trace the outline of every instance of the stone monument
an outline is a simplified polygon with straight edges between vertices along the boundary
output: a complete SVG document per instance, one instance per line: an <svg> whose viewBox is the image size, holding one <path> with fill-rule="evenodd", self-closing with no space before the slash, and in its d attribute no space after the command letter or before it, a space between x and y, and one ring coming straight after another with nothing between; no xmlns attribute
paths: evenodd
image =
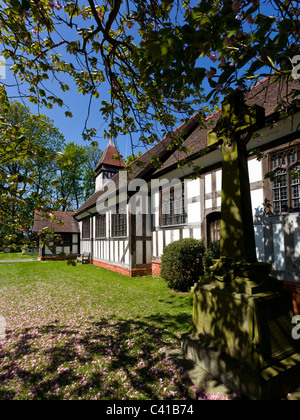
<svg viewBox="0 0 300 420"><path fill-rule="evenodd" d="M265 113L263 108L256 106L246 106L241 92L234 92L223 102L222 115L215 128L208 135L208 145L222 145L222 203L221 226L221 256L210 269L211 275L202 278L193 288L194 298L192 327L189 332L182 337L182 349L186 357L192 359L230 388L253 399L274 399L285 395L300 385L300 354L299 343L291 337L292 328L293 308L291 294L284 289L281 282L271 277L271 265L257 262L246 148L253 132L264 126Z"/></svg>

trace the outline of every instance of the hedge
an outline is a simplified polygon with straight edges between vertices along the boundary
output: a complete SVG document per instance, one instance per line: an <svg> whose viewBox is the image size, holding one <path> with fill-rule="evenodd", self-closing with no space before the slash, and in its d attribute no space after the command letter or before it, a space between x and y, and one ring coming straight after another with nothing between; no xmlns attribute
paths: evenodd
<svg viewBox="0 0 300 420"><path fill-rule="evenodd" d="M165 247L162 258L161 265L161 276L167 283L170 288L177 291L186 292L198 281L200 276L204 274L203 258L206 250L203 242L195 239L183 239L172 243Z"/></svg>

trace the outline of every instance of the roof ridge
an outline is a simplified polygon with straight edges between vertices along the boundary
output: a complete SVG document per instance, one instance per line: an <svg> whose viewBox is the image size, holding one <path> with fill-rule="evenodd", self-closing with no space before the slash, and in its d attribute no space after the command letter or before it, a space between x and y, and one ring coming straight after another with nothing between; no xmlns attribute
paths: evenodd
<svg viewBox="0 0 300 420"><path fill-rule="evenodd" d="M266 76L266 77L261 80L262 81L257 82L254 86L250 87L249 92L257 87L261 84L265 82L266 80L270 79L271 76Z"/></svg>
<svg viewBox="0 0 300 420"><path fill-rule="evenodd" d="M71 211L67 211L53 210L49 210L45 212L44 212L40 210L35 209L35 213L52 213L56 214L54 213L58 214L56 213L63 214L73 214L77 212Z"/></svg>
<svg viewBox="0 0 300 420"><path fill-rule="evenodd" d="M164 137L156 143L150 148L143 153L142 155L138 156L135 160L131 162L128 166L129 167L135 163L137 161L141 159L144 155L148 153L154 148L162 142L165 141L168 136L173 134L186 124L190 123L190 121L194 119L201 111L202 110L198 110L193 116L188 119L188 121L183 122L180 126L176 127L173 131L170 132Z"/></svg>
<svg viewBox="0 0 300 420"><path fill-rule="evenodd" d="M107 164L113 166L121 167L125 167L126 165L117 147L111 139L108 144L100 159L100 160L96 167L94 172L98 171L99 166L103 164ZM108 158L107 157L109 151L112 151L112 157L117 154L119 157L119 159L115 159L116 163L115 165L109 155ZM107 159L107 163L104 161Z"/></svg>
<svg viewBox="0 0 300 420"><path fill-rule="evenodd" d="M202 111L200 108L190 119L185 121L178 127L168 134L128 165L133 170L129 174L129 178L133 179L137 177L143 178L151 176L157 177L170 170L176 166L181 159L190 158L200 151L207 147L207 133L210 123L217 119L217 117L221 110L216 110L210 115L204 118L207 123L203 126L198 124L197 117ZM266 116L273 115L276 105L276 99L278 96L278 88L277 83L269 83L267 87L267 93L266 97L260 94L262 85L268 81L272 81L272 75L264 78L254 86L248 90L245 96L245 100L251 104L254 100L257 105L264 106L266 111ZM76 212L76 217L86 209L91 208L104 193L99 191L93 194ZM190 132L184 136L186 137L183 145L187 147L188 152L175 149L176 144L173 145L173 139L178 133ZM162 157L162 166L157 170L153 172L153 166L151 163L152 156ZM118 180L118 174L113 179ZM141 165L137 165L140 161Z"/></svg>

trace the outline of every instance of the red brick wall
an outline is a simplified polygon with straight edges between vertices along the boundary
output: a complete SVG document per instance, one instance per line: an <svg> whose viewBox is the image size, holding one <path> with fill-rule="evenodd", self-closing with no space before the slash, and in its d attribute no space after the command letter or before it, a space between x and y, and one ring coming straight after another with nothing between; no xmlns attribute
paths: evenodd
<svg viewBox="0 0 300 420"><path fill-rule="evenodd" d="M292 295L294 311L296 315L299 315L300 313L300 285L299 283L291 282L284 282L284 287L289 290L291 291Z"/></svg>
<svg viewBox="0 0 300 420"><path fill-rule="evenodd" d="M159 261L152 261L152 275L158 277L160 276L161 264L161 262Z"/></svg>
<svg viewBox="0 0 300 420"><path fill-rule="evenodd" d="M91 262L96 266L103 268L131 277L144 276L150 275L152 274L152 270L149 266L149 268L145 268L131 269L125 267L119 266L112 264L95 260Z"/></svg>

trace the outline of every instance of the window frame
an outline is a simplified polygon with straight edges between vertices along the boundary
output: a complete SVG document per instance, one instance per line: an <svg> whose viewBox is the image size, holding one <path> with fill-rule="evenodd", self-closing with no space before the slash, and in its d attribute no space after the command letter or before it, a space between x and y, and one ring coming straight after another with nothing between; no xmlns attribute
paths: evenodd
<svg viewBox="0 0 300 420"><path fill-rule="evenodd" d="M115 212L114 211L111 215L111 237L114 238L125 238L128 236L127 215L126 207L118 207Z"/></svg>
<svg viewBox="0 0 300 420"><path fill-rule="evenodd" d="M95 235L97 239L100 238L106 238L107 234L106 221L106 213L104 214L100 214L96 215L95 225L96 225Z"/></svg>
<svg viewBox="0 0 300 420"><path fill-rule="evenodd" d="M91 239L91 219L90 217L83 220L82 221L82 239L85 240ZM88 223L88 228L87 226ZM88 230L88 235L87 233Z"/></svg>
<svg viewBox="0 0 300 420"><path fill-rule="evenodd" d="M298 177L294 178L292 172L296 170L300 171L300 145L296 145L286 149L282 149L275 152L270 153L269 158L269 169L274 175L271 180L272 205L274 214L284 214L300 212L300 174L299 172ZM296 192L296 187L298 187L298 192ZM293 204L297 202L299 204Z"/></svg>
<svg viewBox="0 0 300 420"><path fill-rule="evenodd" d="M185 185L183 180L181 183L181 193L180 197L175 197L175 186L168 187L160 189L160 227L165 228L177 226L183 226L187 224L186 198ZM162 194L168 190L170 194ZM175 214L175 209L179 210L179 214L178 211ZM167 207L166 211L165 213L163 209ZM169 202L166 201L169 196Z"/></svg>

